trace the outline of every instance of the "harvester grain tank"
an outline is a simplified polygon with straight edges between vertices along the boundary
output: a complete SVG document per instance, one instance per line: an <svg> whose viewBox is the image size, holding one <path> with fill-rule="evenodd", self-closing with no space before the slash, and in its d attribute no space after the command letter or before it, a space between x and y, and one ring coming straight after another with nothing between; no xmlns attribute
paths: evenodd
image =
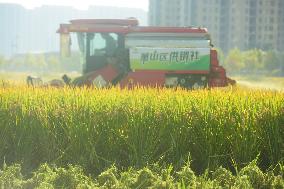
<svg viewBox="0 0 284 189"><path fill-rule="evenodd" d="M143 86L163 86L174 87L179 86L189 88L220 87L224 87L235 82L227 77L225 69L219 65L216 51L212 47L210 36L205 28L181 27L163 27L139 26L138 21L135 19L81 19L77 20L71 20L69 24L61 24L57 32L60 33L61 54L64 56L70 55L70 33L75 32L77 36L83 62L83 76L75 80L76 85L94 85L100 87L118 84L123 87L130 87L138 85Z"/></svg>

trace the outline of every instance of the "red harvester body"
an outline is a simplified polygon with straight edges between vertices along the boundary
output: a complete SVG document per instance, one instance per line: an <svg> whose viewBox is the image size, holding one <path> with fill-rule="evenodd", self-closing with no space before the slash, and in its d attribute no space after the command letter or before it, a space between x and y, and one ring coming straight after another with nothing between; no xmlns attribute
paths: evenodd
<svg viewBox="0 0 284 189"><path fill-rule="evenodd" d="M205 28L182 27L163 27L139 26L137 19L127 19L123 20L117 19L82 19L80 20L72 20L70 24L61 24L59 29L61 46L61 54L65 56L70 54L70 33L77 33L79 46L81 53L84 67L83 76L77 80L77 85L95 85L99 87L118 84L123 87L131 87L136 85L145 86L167 86L172 87L179 86L189 88L220 87L224 87L230 84L235 84L235 81L228 78L225 70L219 63L217 55L217 51L213 49L209 34Z"/></svg>

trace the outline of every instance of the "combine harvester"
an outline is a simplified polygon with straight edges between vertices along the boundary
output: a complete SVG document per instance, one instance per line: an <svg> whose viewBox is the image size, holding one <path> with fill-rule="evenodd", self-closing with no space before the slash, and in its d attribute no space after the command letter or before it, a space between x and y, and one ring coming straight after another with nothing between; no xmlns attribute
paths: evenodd
<svg viewBox="0 0 284 189"><path fill-rule="evenodd" d="M70 35L73 32L77 34L79 46L84 63L83 72L83 76L79 78L75 79L74 83L80 86L85 85L101 87L118 84L122 87L144 86L173 87L179 86L191 89L210 87L224 87L230 84L235 84L235 81L227 78L225 69L219 65L216 50L212 49L210 37L206 29L202 28L184 27L161 27L139 26L137 19L81 19L79 20L72 20L70 24L61 24L57 32L60 34L61 56L69 56L71 52L70 49L71 42Z"/></svg>

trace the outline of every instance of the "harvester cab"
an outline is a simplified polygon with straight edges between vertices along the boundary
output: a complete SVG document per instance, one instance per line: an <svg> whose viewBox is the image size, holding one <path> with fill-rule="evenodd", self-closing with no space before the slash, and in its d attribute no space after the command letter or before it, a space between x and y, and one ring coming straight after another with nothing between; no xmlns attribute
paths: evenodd
<svg viewBox="0 0 284 189"><path fill-rule="evenodd" d="M216 50L212 49L210 37L206 29L202 28L180 27L141 27L136 19L127 19L123 20L117 19L82 19L80 20L72 20L70 24L61 24L58 33L60 33L61 55L66 56L70 55L70 33L74 31L77 35L79 48L82 56L83 64L83 76L74 81L76 85L94 85L98 87L103 87L118 84L123 87L131 87L136 85L149 86L167 86L171 87L180 86L188 88L199 88L221 86L226 86L235 82L226 77L226 73L223 67L219 66Z"/></svg>

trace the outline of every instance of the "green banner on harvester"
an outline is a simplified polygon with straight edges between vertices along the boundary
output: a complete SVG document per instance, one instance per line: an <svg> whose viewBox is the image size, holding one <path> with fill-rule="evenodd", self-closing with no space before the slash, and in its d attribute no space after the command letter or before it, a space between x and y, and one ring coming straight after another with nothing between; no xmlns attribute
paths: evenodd
<svg viewBox="0 0 284 189"><path fill-rule="evenodd" d="M192 70L197 71L202 70L210 70L210 48L161 48L151 47L153 48L147 47L136 47L130 49L130 65L132 70Z"/></svg>

